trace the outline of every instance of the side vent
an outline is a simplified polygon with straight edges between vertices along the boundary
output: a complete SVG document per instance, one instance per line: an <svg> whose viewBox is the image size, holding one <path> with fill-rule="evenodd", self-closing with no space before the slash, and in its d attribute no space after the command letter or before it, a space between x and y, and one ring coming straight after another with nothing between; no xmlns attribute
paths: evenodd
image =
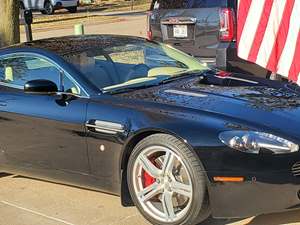
<svg viewBox="0 0 300 225"><path fill-rule="evenodd" d="M295 176L300 176L300 162L296 162L292 167L292 174Z"/></svg>
<svg viewBox="0 0 300 225"><path fill-rule="evenodd" d="M124 133L125 131L124 125L112 122L96 120L91 120L86 123L86 125L87 129L92 132L95 132L107 134L113 134Z"/></svg>

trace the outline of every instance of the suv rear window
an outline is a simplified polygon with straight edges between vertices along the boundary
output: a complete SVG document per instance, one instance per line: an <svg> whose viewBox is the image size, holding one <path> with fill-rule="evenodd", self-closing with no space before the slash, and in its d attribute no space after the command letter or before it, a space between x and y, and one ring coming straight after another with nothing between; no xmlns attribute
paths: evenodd
<svg viewBox="0 0 300 225"><path fill-rule="evenodd" d="M153 5L152 7L155 9L180 9L199 8L203 8L222 7L226 7L227 3L227 0L154 0Z"/></svg>

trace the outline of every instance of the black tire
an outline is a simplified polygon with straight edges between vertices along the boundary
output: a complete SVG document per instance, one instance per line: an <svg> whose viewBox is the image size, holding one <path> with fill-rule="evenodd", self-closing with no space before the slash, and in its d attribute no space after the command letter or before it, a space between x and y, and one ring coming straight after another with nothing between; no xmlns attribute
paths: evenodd
<svg viewBox="0 0 300 225"><path fill-rule="evenodd" d="M45 0L44 9L45 10L41 10L41 13L47 15L53 15L55 11L54 7L51 3L51 2L47 0L46 2Z"/></svg>
<svg viewBox="0 0 300 225"><path fill-rule="evenodd" d="M75 7L71 7L65 8L71 13L76 13L77 11L77 6L73 6Z"/></svg>
<svg viewBox="0 0 300 225"><path fill-rule="evenodd" d="M127 175L128 187L133 201L135 205L144 217L153 224L162 225L195 225L203 221L209 217L210 213L209 201L206 182L207 178L202 165L199 159L195 153L190 150L186 144L175 137L171 135L165 134L155 134L145 138L137 144L132 153L129 160L127 171ZM165 147L169 149L178 155L184 163L190 175L194 192L194 193L191 199L191 206L188 211L183 218L175 222L163 222L154 218L150 215L144 210L135 193L134 185L133 181L134 177L134 165L139 156L142 151L151 146L160 146Z"/></svg>
<svg viewBox="0 0 300 225"><path fill-rule="evenodd" d="M20 2L19 5L20 10L25 10L25 7L23 2Z"/></svg>

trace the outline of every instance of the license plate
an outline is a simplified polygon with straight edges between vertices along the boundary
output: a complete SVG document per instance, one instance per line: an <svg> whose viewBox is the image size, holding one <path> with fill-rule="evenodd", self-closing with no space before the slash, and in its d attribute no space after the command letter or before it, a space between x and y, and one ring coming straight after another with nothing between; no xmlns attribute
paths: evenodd
<svg viewBox="0 0 300 225"><path fill-rule="evenodd" d="M173 28L173 36L179 38L184 38L188 37L187 26L188 25L174 25Z"/></svg>

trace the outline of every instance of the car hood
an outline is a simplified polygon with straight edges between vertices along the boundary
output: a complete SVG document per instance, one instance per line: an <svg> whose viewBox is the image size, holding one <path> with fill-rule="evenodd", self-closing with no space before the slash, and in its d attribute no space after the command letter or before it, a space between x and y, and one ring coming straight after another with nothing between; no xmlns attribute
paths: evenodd
<svg viewBox="0 0 300 225"><path fill-rule="evenodd" d="M300 95L293 86L288 86L282 83L269 81L261 82L257 79L252 83L245 83L233 86L216 84L204 84L199 76L194 78L185 79L160 86L121 94L122 96L127 98L158 103L180 107L184 110L202 111L214 115L224 116L242 123L248 124L269 130L276 130L276 133L288 133L296 138L300 137Z"/></svg>

